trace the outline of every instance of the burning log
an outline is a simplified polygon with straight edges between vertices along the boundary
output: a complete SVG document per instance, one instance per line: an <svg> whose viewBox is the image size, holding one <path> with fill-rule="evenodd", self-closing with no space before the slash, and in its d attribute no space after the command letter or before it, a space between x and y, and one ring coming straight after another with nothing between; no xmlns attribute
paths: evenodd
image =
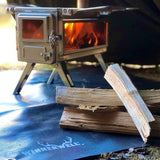
<svg viewBox="0 0 160 160"><path fill-rule="evenodd" d="M118 64L113 64L115 65L110 65L107 70L104 77L109 83L113 88L120 98L127 110L131 117L141 136L144 142L147 142L147 138L149 137L151 129L149 123L155 120L151 113L147 107L143 100L129 78L125 72Z"/></svg>
<svg viewBox="0 0 160 160"><path fill-rule="evenodd" d="M114 112L102 111L104 112L98 111L93 112L91 111L81 110L75 107L65 107L60 122L60 127L63 128L71 129L84 130L88 130L100 132L104 132L119 133L126 134L137 135L139 134L130 116L127 112ZM151 123L151 129L152 127L151 136L157 137L160 137L160 116L154 115L156 121Z"/></svg>

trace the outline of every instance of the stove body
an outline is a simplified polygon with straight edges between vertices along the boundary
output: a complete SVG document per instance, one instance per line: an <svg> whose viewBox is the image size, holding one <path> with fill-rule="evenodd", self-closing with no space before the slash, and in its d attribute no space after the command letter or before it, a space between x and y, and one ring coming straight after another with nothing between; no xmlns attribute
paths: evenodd
<svg viewBox="0 0 160 160"><path fill-rule="evenodd" d="M85 8L60 8L38 7L8 7L7 11L15 15L16 21L16 32L17 46L18 60L28 62L19 81L15 89L14 94L19 94L24 84L33 68L36 63L53 64L55 69L52 73L48 80L48 83L52 83L57 72L66 86L74 86L71 78L68 72L65 62L70 60L74 60L85 56L94 55L100 64L103 70L105 71L106 67L101 54L107 51L108 41L108 16L111 12L116 11L123 11L127 8L112 8L109 6L101 6L103 7Z"/></svg>
<svg viewBox="0 0 160 160"><path fill-rule="evenodd" d="M69 8L38 8L25 7L23 8L15 8L17 27L17 42L18 60L28 62L51 64L59 62L73 59L93 54L98 53L106 52L107 48L107 44L108 24L106 20L106 16L100 16L96 10L95 12L89 11L87 13L86 9L79 12L77 8L73 9Z"/></svg>

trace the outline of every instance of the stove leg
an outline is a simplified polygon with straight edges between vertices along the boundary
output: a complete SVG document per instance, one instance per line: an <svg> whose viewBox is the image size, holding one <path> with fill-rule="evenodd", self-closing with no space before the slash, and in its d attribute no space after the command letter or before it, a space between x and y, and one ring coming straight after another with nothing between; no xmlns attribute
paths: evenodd
<svg viewBox="0 0 160 160"><path fill-rule="evenodd" d="M106 72L107 67L102 56L102 54L96 54L94 55L97 60L99 63L103 71Z"/></svg>
<svg viewBox="0 0 160 160"><path fill-rule="evenodd" d="M58 73L56 69L53 69L53 70L47 82L47 84L49 84L53 83L54 79Z"/></svg>
<svg viewBox="0 0 160 160"><path fill-rule="evenodd" d="M22 74L16 87L13 93L14 95L18 95L20 92L22 88L29 76L35 65L35 63L27 63L27 64Z"/></svg>
<svg viewBox="0 0 160 160"><path fill-rule="evenodd" d="M62 80L65 86L72 87L74 87L74 85L72 80L67 69L65 62L60 62L62 63L58 63L54 64L54 66Z"/></svg>

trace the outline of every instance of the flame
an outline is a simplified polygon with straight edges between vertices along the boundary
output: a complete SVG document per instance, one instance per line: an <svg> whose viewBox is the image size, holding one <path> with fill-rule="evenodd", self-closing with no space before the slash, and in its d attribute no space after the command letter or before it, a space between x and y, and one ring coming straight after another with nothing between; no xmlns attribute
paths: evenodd
<svg viewBox="0 0 160 160"><path fill-rule="evenodd" d="M65 23L64 26L65 29L67 29L69 25L69 23Z"/></svg>
<svg viewBox="0 0 160 160"><path fill-rule="evenodd" d="M73 22L66 22L65 24L64 22L64 27L65 45L65 51L70 51L72 50L84 48L91 47L104 44L106 43L106 39L107 37L106 33L108 28L106 26L106 22Z"/></svg>

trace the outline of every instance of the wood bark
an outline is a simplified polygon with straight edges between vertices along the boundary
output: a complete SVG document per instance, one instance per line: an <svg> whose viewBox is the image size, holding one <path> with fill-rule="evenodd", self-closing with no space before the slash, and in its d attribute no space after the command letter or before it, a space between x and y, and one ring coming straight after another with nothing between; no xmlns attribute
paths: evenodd
<svg viewBox="0 0 160 160"><path fill-rule="evenodd" d="M67 129L86 130L95 131L99 132L118 133L124 134L139 135L138 131L133 122L131 117L130 116L127 112L111 112L105 111L101 112L97 111L94 112L90 111L81 110L76 107L65 107L60 121L60 127L63 128ZM154 115L154 116L156 120L150 124L151 126L151 136L156 137L160 137L160 116L156 115Z"/></svg>
<svg viewBox="0 0 160 160"><path fill-rule="evenodd" d="M113 64L115 65L110 65L107 70L104 77L109 83L115 91L123 103L128 112L131 117L141 136L144 142L147 142L147 138L149 137L151 129L149 123L155 120L153 116L149 110L133 84L130 79L125 72L118 64Z"/></svg>
<svg viewBox="0 0 160 160"><path fill-rule="evenodd" d="M75 105L94 106L111 106L119 108L119 107L116 106L123 106L123 104L122 102L116 93L113 89L101 89L83 88L74 88L61 86L57 86L56 89L56 101L57 103ZM140 90L138 91L141 96L146 104L149 106L147 107L153 108L153 104L157 104L160 103L160 90ZM157 105L156 107L158 107Z"/></svg>

